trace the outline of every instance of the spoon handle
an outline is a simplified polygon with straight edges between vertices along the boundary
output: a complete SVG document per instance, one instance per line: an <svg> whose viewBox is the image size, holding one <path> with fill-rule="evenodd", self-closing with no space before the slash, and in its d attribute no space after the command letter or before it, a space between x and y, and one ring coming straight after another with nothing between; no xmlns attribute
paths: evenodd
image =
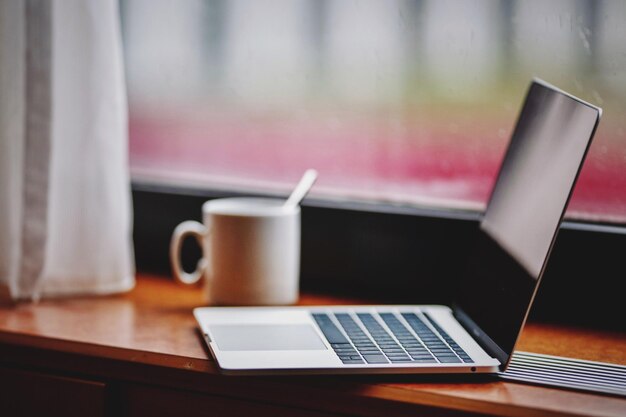
<svg viewBox="0 0 626 417"><path fill-rule="evenodd" d="M282 207L289 208L296 207L309 191L312 186L315 182L317 178L317 171L313 169L310 169L306 171L296 187L291 194Z"/></svg>

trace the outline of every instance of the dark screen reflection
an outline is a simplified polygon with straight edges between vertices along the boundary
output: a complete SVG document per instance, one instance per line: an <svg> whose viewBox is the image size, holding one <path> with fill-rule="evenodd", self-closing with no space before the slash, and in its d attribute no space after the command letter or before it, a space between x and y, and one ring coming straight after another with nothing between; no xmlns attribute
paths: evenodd
<svg viewBox="0 0 626 417"><path fill-rule="evenodd" d="M512 351L543 269L572 189L600 115L599 110L535 81L531 86L503 162L484 217L480 226L480 235L468 263L467 274L463 278L457 304L484 333L488 335L508 356Z"/></svg>

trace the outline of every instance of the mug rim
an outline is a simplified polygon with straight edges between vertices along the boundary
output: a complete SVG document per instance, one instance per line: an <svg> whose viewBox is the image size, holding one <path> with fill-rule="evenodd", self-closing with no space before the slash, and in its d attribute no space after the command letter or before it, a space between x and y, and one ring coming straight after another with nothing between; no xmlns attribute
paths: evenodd
<svg viewBox="0 0 626 417"><path fill-rule="evenodd" d="M202 208L203 214L242 217L276 217L296 215L300 213L300 206L292 207L284 207L283 205L286 200L278 198L262 197L227 197L209 200L203 203ZM244 203L248 203L247 207Z"/></svg>

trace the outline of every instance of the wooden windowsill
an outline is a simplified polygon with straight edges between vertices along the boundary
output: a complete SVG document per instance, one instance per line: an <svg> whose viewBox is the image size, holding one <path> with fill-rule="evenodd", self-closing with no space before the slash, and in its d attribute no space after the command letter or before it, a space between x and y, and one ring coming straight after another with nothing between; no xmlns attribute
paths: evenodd
<svg viewBox="0 0 626 417"><path fill-rule="evenodd" d="M508 416L531 415L573 415L626 416L626 399L614 397L498 381L473 375L459 377L421 376L328 376L237 377L220 375L202 340L191 312L193 308L203 304L201 288L177 286L171 280L140 274L135 289L127 294L107 297L52 300L0 308L0 365L103 380L139 383L233 399L328 413L370 416L381 415L410 415L421 412L440 413L444 409L453 414L469 412ZM523 332L519 348L527 351L604 361L626 365L626 335L622 334L534 323L530 323ZM323 296L305 295L300 302L304 305L357 303L361 301Z"/></svg>

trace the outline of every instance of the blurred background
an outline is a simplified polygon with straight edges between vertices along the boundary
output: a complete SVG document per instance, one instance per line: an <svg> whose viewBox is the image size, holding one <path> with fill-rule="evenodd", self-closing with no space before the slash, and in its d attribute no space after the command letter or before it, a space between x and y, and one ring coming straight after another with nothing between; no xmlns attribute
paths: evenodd
<svg viewBox="0 0 626 417"><path fill-rule="evenodd" d="M146 183L287 193L307 168L316 168L321 173L313 195L323 198L475 210L483 210L531 78L537 76L604 109L604 114L566 216L572 219L626 224L626 2L615 0L492 1L412 0L209 0L120 0L130 109L130 158L132 179Z"/></svg>

